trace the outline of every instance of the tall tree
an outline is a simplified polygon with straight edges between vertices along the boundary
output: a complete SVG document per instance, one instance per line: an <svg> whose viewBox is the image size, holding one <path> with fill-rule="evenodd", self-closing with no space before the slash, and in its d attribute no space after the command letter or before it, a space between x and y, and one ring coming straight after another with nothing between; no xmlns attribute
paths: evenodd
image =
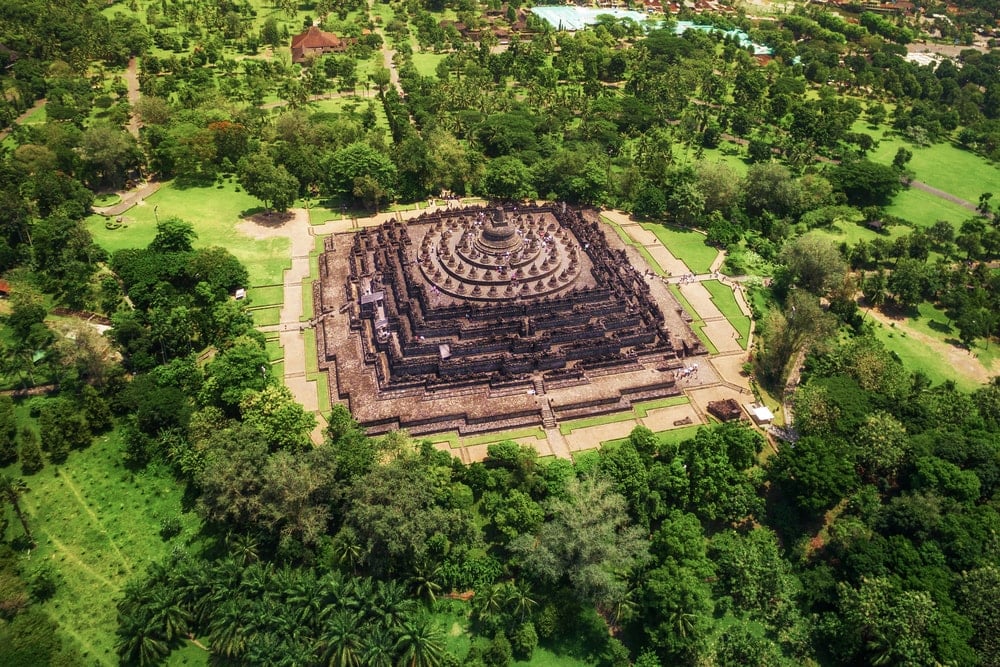
<svg viewBox="0 0 1000 667"><path fill-rule="evenodd" d="M609 480L586 477L583 481L571 480L567 486L565 497L549 498L544 505L549 517L536 535L524 535L512 541L508 547L522 559L523 567L536 578L549 584L565 582L580 600L609 609L628 592L627 580L634 568L642 564L648 556L641 528L630 526L624 498L612 490Z"/></svg>

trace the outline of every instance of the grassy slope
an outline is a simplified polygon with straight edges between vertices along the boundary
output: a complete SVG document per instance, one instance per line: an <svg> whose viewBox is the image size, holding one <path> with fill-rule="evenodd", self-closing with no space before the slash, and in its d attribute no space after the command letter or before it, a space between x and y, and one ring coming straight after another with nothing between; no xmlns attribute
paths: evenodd
<svg viewBox="0 0 1000 667"><path fill-rule="evenodd" d="M280 284L282 277L282 271L289 266L289 240L280 238L254 240L234 229L244 213L260 208L260 201L243 192L236 192L236 185L227 182L222 186L179 188L172 182L166 184L141 205L134 207L125 213L123 227L113 230L106 229L104 216L95 215L88 217L87 223L96 243L110 252L125 248L145 247L155 237L157 216L161 220L173 216L179 217L193 224L198 236L196 246L220 246L226 248L245 264L250 273L251 286Z"/></svg>
<svg viewBox="0 0 1000 667"><path fill-rule="evenodd" d="M117 624L115 604L120 599L124 583L130 576L140 573L147 565L165 557L174 544L197 532L198 520L194 515L181 513L181 489L169 475L151 471L135 474L124 468L117 433L97 437L90 448L72 454L63 466L48 465L38 474L24 478L30 489L22 502L39 546L25 558L29 571L33 563L50 562L61 578L56 595L42 606L78 644L82 655L92 664L117 664L114 645ZM175 516L181 518L185 530L168 544L158 534L161 519ZM23 418L28 407L20 405L18 411ZM7 473L19 475L20 471L15 465Z"/></svg>

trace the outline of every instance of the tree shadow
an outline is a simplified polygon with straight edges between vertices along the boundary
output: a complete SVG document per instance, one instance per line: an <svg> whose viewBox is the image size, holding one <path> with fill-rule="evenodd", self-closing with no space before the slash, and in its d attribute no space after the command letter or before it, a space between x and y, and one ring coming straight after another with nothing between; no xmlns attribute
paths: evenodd
<svg viewBox="0 0 1000 667"><path fill-rule="evenodd" d="M935 331L943 333L949 333L953 332L953 328L949 325L936 320L929 320L928 323L928 327Z"/></svg>

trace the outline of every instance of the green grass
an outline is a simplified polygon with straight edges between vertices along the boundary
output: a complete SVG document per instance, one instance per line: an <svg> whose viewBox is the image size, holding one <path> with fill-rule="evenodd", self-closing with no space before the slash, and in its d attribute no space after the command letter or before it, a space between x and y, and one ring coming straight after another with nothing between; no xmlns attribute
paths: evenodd
<svg viewBox="0 0 1000 667"><path fill-rule="evenodd" d="M916 339L908 337L898 329L889 327L880 323L874 323L874 331L876 338L882 342L886 348L898 356L907 370L911 372L921 371L930 379L933 384L940 384L948 380L954 381L957 387L964 391L972 391L980 386L974 381L956 373L954 367L943 357Z"/></svg>
<svg viewBox="0 0 1000 667"><path fill-rule="evenodd" d="M167 659L166 664L172 667L180 667L185 666L200 667L207 666L209 662L210 653L189 641L185 641L184 645L180 648L172 652ZM203 640L202 643L207 643L207 640Z"/></svg>
<svg viewBox="0 0 1000 667"><path fill-rule="evenodd" d="M743 314L730 287L716 280L708 280L701 283L710 294L713 302L739 334L741 346L746 349L750 331L751 321L749 317Z"/></svg>
<svg viewBox="0 0 1000 667"><path fill-rule="evenodd" d="M866 226L849 221L839 221L826 228L818 228L810 231L810 233L825 236L837 244L846 243L850 246L854 246L860 241L870 242L877 238L889 240L911 233L914 229L906 225L890 225L881 233Z"/></svg>
<svg viewBox="0 0 1000 667"><path fill-rule="evenodd" d="M491 444L510 440L514 441L524 438L533 438L537 440L546 440L546 435L543 429L538 427L527 427L519 429L494 433L488 433L462 438L454 431L431 435L424 438L434 443L448 443L451 449L487 444Z"/></svg>
<svg viewBox="0 0 1000 667"><path fill-rule="evenodd" d="M679 443L694 437L699 429L702 425L698 424L669 430L655 432L654 434L658 443L661 447L665 445L675 446ZM627 441L627 437L603 441L600 446L614 446L619 445Z"/></svg>
<svg viewBox="0 0 1000 667"><path fill-rule="evenodd" d="M162 220L174 215L192 223L197 234L196 247L218 246L226 248L242 261L249 271L251 285L273 285L281 282L283 271L290 266L289 240L285 238L253 239L235 229L243 213L259 209L261 205L258 200L243 192L236 192L234 184L226 183L221 189L214 186L181 188L171 181L163 186L140 206L135 206L124 214L124 224L121 228L110 230L105 227L106 218L95 214L86 219L87 225L97 244L109 252L125 248L146 247L153 239L156 232L156 217Z"/></svg>
<svg viewBox="0 0 1000 667"><path fill-rule="evenodd" d="M891 205L886 208L887 213L899 217L912 223L918 227L929 227L939 220L946 220L956 225L976 215L973 211L924 191L913 188L907 188L896 195Z"/></svg>
<svg viewBox="0 0 1000 667"><path fill-rule="evenodd" d="M644 418L648 415L648 412L652 410L688 404L690 401L687 396L681 395L633 404L633 410L637 417Z"/></svg>
<svg viewBox="0 0 1000 667"><path fill-rule="evenodd" d="M640 223L643 228L655 234L660 241L672 255L683 262L693 273L700 274L708 273L712 264L718 255L718 249L706 244L704 234L694 231L656 223Z"/></svg>
<svg viewBox="0 0 1000 667"><path fill-rule="evenodd" d="M568 435L576 430L597 426L621 422L635 420L635 415L630 411L628 412L620 412L577 419L567 421L559 424L560 433L564 435Z"/></svg>
<svg viewBox="0 0 1000 667"><path fill-rule="evenodd" d="M1000 192L1000 170L980 156L947 142L926 146L917 146L895 136L885 136L884 127L873 133L865 123L860 121L854 125L854 131L867 132L879 139L879 147L869 154L869 159L885 164L890 164L898 149L903 146L914 155L906 167L914 174L916 179L975 204L982 192Z"/></svg>
<svg viewBox="0 0 1000 667"><path fill-rule="evenodd" d="M657 275L662 276L666 275L664 270L652 256L647 249L638 243L616 222L604 216L600 216L602 221L613 229L620 239L625 243L635 248L643 257L650 267Z"/></svg>
<svg viewBox="0 0 1000 667"><path fill-rule="evenodd" d="M94 206L103 207L112 206L119 203L121 201L121 197L115 193L104 193L95 196L94 201Z"/></svg>
<svg viewBox="0 0 1000 667"><path fill-rule="evenodd" d="M447 54L438 54L426 52L413 53L412 60L414 66L419 74L424 77L436 77L436 69L439 63L444 60Z"/></svg>
<svg viewBox="0 0 1000 667"><path fill-rule="evenodd" d="M260 286L254 287L248 290L247 299L249 305L254 307L276 305L281 305L283 302L283 287L280 285L271 285L267 286Z"/></svg>
<svg viewBox="0 0 1000 667"><path fill-rule="evenodd" d="M676 396L637 403L632 406L632 410L571 420L559 424L561 434L568 435L576 430L608 424L633 420L646 417L649 410L687 404L690 400L685 396Z"/></svg>
<svg viewBox="0 0 1000 667"><path fill-rule="evenodd" d="M167 472L149 470L135 475L122 466L121 446L117 433L97 437L89 449L72 453L66 463L60 466L48 465L40 472L24 479L31 490L21 500L38 544L24 564L51 563L61 579L55 596L41 606L77 645L88 664L114 665L118 663L114 648L117 623L115 604L120 598L126 580L143 572L149 564L165 557L173 547L196 533L200 524L195 514L181 514L182 489ZM183 534L165 543L159 536L160 520L176 516L182 520ZM6 472L19 475L19 469L14 465Z"/></svg>
<svg viewBox="0 0 1000 667"><path fill-rule="evenodd" d="M280 314L281 308L279 303L278 305L261 307L248 309L255 326L268 326L280 324Z"/></svg>

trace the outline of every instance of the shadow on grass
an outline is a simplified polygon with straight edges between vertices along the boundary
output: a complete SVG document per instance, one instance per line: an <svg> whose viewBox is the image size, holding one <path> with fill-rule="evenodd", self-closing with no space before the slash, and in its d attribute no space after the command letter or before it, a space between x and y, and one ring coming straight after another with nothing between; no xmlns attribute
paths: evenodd
<svg viewBox="0 0 1000 667"><path fill-rule="evenodd" d="M951 333L953 330L951 326L945 323L935 320L929 320L927 324L932 330L937 331L943 333Z"/></svg>

